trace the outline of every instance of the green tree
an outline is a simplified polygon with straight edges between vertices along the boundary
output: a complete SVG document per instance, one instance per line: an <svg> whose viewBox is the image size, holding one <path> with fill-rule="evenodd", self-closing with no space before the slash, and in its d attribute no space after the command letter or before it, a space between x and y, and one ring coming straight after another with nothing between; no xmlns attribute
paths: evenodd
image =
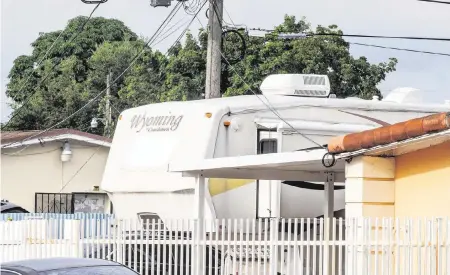
<svg viewBox="0 0 450 275"><path fill-rule="evenodd" d="M226 96L232 96L259 93L258 89L264 78L271 74L290 73L317 74L324 74L329 76L331 84L331 90L339 97L358 96L369 100L373 95L382 96L377 86L390 72L395 71L397 60L392 58L386 62L375 64L369 63L365 57L356 58L350 55L349 44L339 35L343 33L334 24L328 27L318 26L313 30L308 22L303 18L297 21L294 16L286 16L282 24L275 27L274 32L264 37L253 37L241 32L246 42L246 53L244 59L233 63L240 54L242 43L238 35L231 33L225 36L223 43L223 53L228 61L223 61L221 91ZM198 98L199 94L204 91L204 66L206 59L207 34L202 29L199 34L198 40L194 40L191 35L187 36L185 45L178 44L175 49L175 53L169 56L169 64L167 68L167 91L168 95L161 100L186 100ZM297 33L320 34L303 39L283 40L278 38L279 33ZM331 33L336 35L322 35Z"/></svg>
<svg viewBox="0 0 450 275"><path fill-rule="evenodd" d="M110 42L106 42L99 46L90 59L88 64L91 69L85 82L89 90L96 94L100 93L106 89L106 76L111 73L111 82L113 82L110 88L111 92L109 99L112 107L113 121L115 121L121 110L145 104L160 102L161 88L165 80L161 76L166 65L166 58L159 52L154 52L141 40L136 41ZM104 110L106 97L102 97L98 104L97 117L101 117L104 113ZM99 125L99 130L103 131L103 125ZM134 58L142 51L137 59ZM130 67L131 62L133 62L132 66Z"/></svg>
<svg viewBox="0 0 450 275"><path fill-rule="evenodd" d="M365 57L354 58L349 51L349 44L339 35L334 36L318 35L302 39L288 40L282 40L277 37L279 33L307 33L324 34L328 33L341 34L343 33L334 25L328 27L318 26L314 31L304 19L297 21L294 16L286 16L283 24L276 27L274 32L264 38L258 37L249 37L247 53L244 59L228 71L230 85L225 92L226 96L248 94L250 89L256 91L264 78L270 74L287 73L323 74L330 76L331 89L338 97L357 96L364 98L370 98L375 95L381 96L381 92L377 89L377 84L384 80L387 74L395 70L397 59L391 58L388 62L377 64L370 64ZM227 42L224 43L235 43L235 41ZM233 48L232 44L227 48Z"/></svg>
<svg viewBox="0 0 450 275"><path fill-rule="evenodd" d="M9 82L6 93L14 101L12 105L15 117L8 125L8 129L44 129L62 120L77 110L105 89L107 75L111 72L113 80L118 78L111 88L110 101L113 107L113 121L121 110L145 104L165 101L198 99L203 98L206 69L207 32L201 29L196 40L188 31L184 43L177 43L169 51L167 55L154 51L121 22L113 19L93 18L87 24L84 31L71 41L86 21L87 17L78 17L69 21L65 30L41 34L32 44L33 52L28 56L24 55L17 58L9 74ZM264 78L271 74L288 73L327 74L330 79L332 92L339 97L357 96L368 99L375 95L382 96L377 86L390 72L395 71L397 60L393 58L380 64L370 64L364 56L356 58L350 55L349 44L339 35L343 33L334 25L326 27L320 26L313 29L305 19L298 20L293 16L286 16L283 23L276 27L274 32L264 37L249 37L246 33L241 32L246 42L245 56L239 60L241 49L241 38L234 33L226 34L223 44L223 51L226 58L232 61L232 67L223 61L221 91L226 96L249 94L257 91ZM83 130L87 130L93 117L101 117L104 112L104 96L61 126ZM319 34L302 39L282 40L277 37L281 33L300 33ZM41 64L37 64L59 35L62 35L50 53ZM33 93L32 99L22 109L21 107ZM133 60L134 63L127 72L121 75ZM103 133L103 127L101 123L96 133ZM134 57L143 50L143 54L134 61ZM336 35L323 35L331 33Z"/></svg>
<svg viewBox="0 0 450 275"><path fill-rule="evenodd" d="M203 45L199 45L198 41L194 39L191 33L187 31L185 45L178 43L169 50L168 59L168 63L165 70L165 89L159 101L189 100L200 99L204 92L204 88L206 68L206 47Z"/></svg>
<svg viewBox="0 0 450 275"><path fill-rule="evenodd" d="M10 80L8 84L6 93L13 101L13 117L15 109L20 111L9 124L9 129L44 129L63 119L83 105L92 97L95 91L89 89L90 84L87 80L92 69L89 64L89 60L95 51L105 42L130 41L135 41L139 38L119 20L100 18L92 18L85 26L84 30L80 32L83 25L86 21L87 17L76 17L68 22L65 30L41 34L32 44L33 51L30 56L20 56L16 59L8 76ZM81 129L86 129L86 121L90 121L89 117L98 106L94 105L79 116L75 117L62 126ZM61 36L47 56L44 55L61 33ZM44 56L46 57L41 64L37 64ZM33 71L33 67L39 66ZM25 107L19 108L25 103Z"/></svg>

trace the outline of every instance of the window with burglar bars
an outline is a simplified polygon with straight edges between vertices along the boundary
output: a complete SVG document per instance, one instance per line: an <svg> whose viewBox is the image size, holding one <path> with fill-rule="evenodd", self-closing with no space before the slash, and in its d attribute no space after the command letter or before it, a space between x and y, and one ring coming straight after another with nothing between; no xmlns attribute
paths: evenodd
<svg viewBox="0 0 450 275"><path fill-rule="evenodd" d="M74 213L73 200L73 195L70 193L35 193L35 213L51 213L70 214Z"/></svg>

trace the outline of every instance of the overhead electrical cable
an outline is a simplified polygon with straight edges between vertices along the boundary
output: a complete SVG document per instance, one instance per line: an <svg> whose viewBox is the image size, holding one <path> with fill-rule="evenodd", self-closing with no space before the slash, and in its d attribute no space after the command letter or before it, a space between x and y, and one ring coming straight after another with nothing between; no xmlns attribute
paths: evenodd
<svg viewBox="0 0 450 275"><path fill-rule="evenodd" d="M178 37L167 50L164 55L168 55L176 44L182 39L185 34L189 29L193 22L197 17L199 13L203 8L207 2L207 0L202 4L202 5L192 17L188 24L185 27ZM160 43L166 39L178 30L181 28L179 27L158 41L151 45L155 46ZM111 105L115 110L119 115L121 113L120 112L111 102ZM163 76L164 75L162 75L157 82L158 83L162 80ZM177 25L181 20L175 24L173 25ZM170 29L174 28L172 26Z"/></svg>
<svg viewBox="0 0 450 275"><path fill-rule="evenodd" d="M2 146L2 149L24 141L31 139L49 131L57 127L79 113L89 106L91 104L100 98L100 96L106 92L110 87L112 85L124 75L132 66L141 55L146 51L146 47L150 45L158 35L161 30L168 23L170 18L173 18L172 14L177 12L181 6L181 2L178 2L166 18L161 24L156 31L152 36L145 44L142 50L136 55L132 59L126 69L113 80L105 89L100 92L94 97L87 102L87 103L77 110L71 114L60 121L56 123L50 127L36 134L21 140Z"/></svg>
<svg viewBox="0 0 450 275"><path fill-rule="evenodd" d="M59 192L57 193L61 193L73 180L83 169L90 161L99 151L100 149L106 142L102 142L104 143L102 145L99 145L96 149L79 168L61 188Z"/></svg>
<svg viewBox="0 0 450 275"><path fill-rule="evenodd" d="M252 88L252 86L248 84L245 80L240 74L228 60L225 56L222 51L220 51L222 58L238 77L247 87L265 106L283 122L291 128L295 132L307 140L322 148L325 148L325 146L318 143L304 134L299 131L290 123L283 118L282 117L280 113L273 107L269 100L263 93L259 94L255 92ZM265 101L260 97L260 96L264 97ZM203 27L204 28L203 24L199 21L200 23Z"/></svg>
<svg viewBox="0 0 450 275"><path fill-rule="evenodd" d="M34 95L36 95L38 91L37 87L38 87L43 84L48 77L54 72L54 70L58 64L58 62L56 62L50 70L49 73L44 76L41 81L37 84L34 92L26 98L20 107L16 110L15 111L13 115L9 120L2 128L2 130L9 126L11 122L14 118L18 116L23 108L30 102ZM85 27L92 17L95 12L101 4L102 3L98 3L94 8L86 20L75 34L67 43L68 44L69 44L75 40L79 35L79 34L83 32ZM53 48L57 41L61 36L64 32L63 30L58 37L50 47L40 62L33 70L34 73L34 71L42 62L49 53L52 48ZM22 90L26 85L31 77L32 73L30 73L30 74L23 85L21 86L20 90Z"/></svg>
<svg viewBox="0 0 450 275"><path fill-rule="evenodd" d="M89 162L99 150L101 146L98 146L98 147L89 157L80 167L71 177L63 186L60 191L61 193L72 181L83 169ZM173 44L174 45L179 42L189 28L195 18L202 9L207 1L205 1L203 5L199 8L197 12L193 17L189 24L187 25L185 29L182 33Z"/></svg>
<svg viewBox="0 0 450 275"><path fill-rule="evenodd" d="M410 36L399 36L377 35L362 34L328 33L293 33L277 32L280 34L287 35L289 34L296 35L299 39L302 35L303 37L324 36L335 36L346 37L363 38L386 39L412 40L438 41L445 42L450 42L450 37L432 37ZM248 28L248 30L260 31L270 33L276 32L275 30L260 28Z"/></svg>
<svg viewBox="0 0 450 275"><path fill-rule="evenodd" d="M305 34L307 33L301 34L286 34L280 33L280 35L284 35L287 38L305 38L317 36L325 36L329 35L333 36L354 37L382 38L391 39L405 39L424 40L431 39L429 40L444 41L450 41L450 39L444 38L437 38L415 37L389 36L377 36L359 35L323 34ZM429 51L420 50L403 48L378 45L365 43L353 42L348 42L349 44L362 46L379 48L386 49L401 51L405 51L409 52L426 54L444 56L450 56L450 53L446 53ZM261 31L266 32L274 32L274 30L270 30L261 28L251 28L247 30Z"/></svg>
<svg viewBox="0 0 450 275"><path fill-rule="evenodd" d="M187 1L182 1L184 9L187 14L192 15L196 14L199 9L201 10L200 6L201 7L202 6L201 1L202 0L189 0Z"/></svg>
<svg viewBox="0 0 450 275"><path fill-rule="evenodd" d="M436 37L425 37L403 36L397 36L375 35L353 34L326 33L313 33L309 34L306 34L306 36L337 36L344 37L365 38L386 39L412 40L436 41L449 42L450 42L450 38Z"/></svg>
<svg viewBox="0 0 450 275"><path fill-rule="evenodd" d="M174 7L174 8L171 12L170 17L166 18L167 22L167 23L162 29L161 27L161 32L160 32L153 38L152 45L163 35L164 35L168 32L179 23L182 19L177 22L170 27L170 28L166 30L167 25L171 22L181 7L181 5L178 5Z"/></svg>
<svg viewBox="0 0 450 275"><path fill-rule="evenodd" d="M197 11L193 16L189 22L188 24L183 31L178 37L176 40L168 50L167 53L169 53L173 47L174 46L177 44L189 29L189 28L193 22L197 17L199 13L203 8L208 1L209 0L205 0L198 10Z"/></svg>
<svg viewBox="0 0 450 275"><path fill-rule="evenodd" d="M159 44L165 40L173 34L182 28L188 21L189 20L185 20L185 17L183 17L183 18L169 28L164 34L167 34L160 39L161 40L155 41L155 43L153 45L154 47ZM182 22L182 21L186 21L186 22ZM178 24L181 23L183 24ZM171 31L170 33L168 32Z"/></svg>
<svg viewBox="0 0 450 275"><path fill-rule="evenodd" d="M190 21L183 31L182 31L178 37L174 42L167 50L165 54L165 55L169 55L174 48L174 47L182 38L189 29L189 28L195 19L200 20L198 19L198 15L203 8L207 2L209 0L205 0L203 4L202 5L192 17ZM157 83L158 83L163 79L164 75L163 73L158 80ZM157 42L160 43L160 42L161 41ZM200 23L201 25L201 23L199 20Z"/></svg>
<svg viewBox="0 0 450 275"><path fill-rule="evenodd" d="M362 46L379 48L384 49L388 49L400 51L404 51L416 53L429 54L433 55L446 56L450 57L450 53L444 53L427 51L410 49L394 47L384 46L371 44L359 43L353 42L349 42L349 44L354 45Z"/></svg>

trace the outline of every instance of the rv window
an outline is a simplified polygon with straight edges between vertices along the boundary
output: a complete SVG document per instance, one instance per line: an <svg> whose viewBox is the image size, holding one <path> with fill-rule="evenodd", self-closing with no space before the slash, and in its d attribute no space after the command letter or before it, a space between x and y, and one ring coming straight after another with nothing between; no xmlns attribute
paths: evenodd
<svg viewBox="0 0 450 275"><path fill-rule="evenodd" d="M277 153L277 140L275 139L264 139L260 141L260 154Z"/></svg>
<svg viewBox="0 0 450 275"><path fill-rule="evenodd" d="M153 213L145 212L141 212L143 213L138 213L138 216L141 221L143 228L146 229L148 224L149 229L152 229L152 227L155 227L156 230L160 230L159 229L160 224L164 229L164 225L161 219L157 214Z"/></svg>

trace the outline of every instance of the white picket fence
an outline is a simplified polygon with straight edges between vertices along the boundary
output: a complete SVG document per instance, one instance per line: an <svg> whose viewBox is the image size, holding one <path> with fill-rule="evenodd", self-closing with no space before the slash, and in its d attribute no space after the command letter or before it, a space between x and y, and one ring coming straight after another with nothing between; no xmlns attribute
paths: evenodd
<svg viewBox="0 0 450 275"><path fill-rule="evenodd" d="M308 275L377 274L450 274L450 219L333 219L329 221L321 219L242 219L205 221L201 224L195 220L116 220L112 217L85 220L52 218L39 220L0 221L0 261L6 261L63 256L110 259L122 263L143 274L218 274L222 275L239 274L257 275L296 274Z"/></svg>

